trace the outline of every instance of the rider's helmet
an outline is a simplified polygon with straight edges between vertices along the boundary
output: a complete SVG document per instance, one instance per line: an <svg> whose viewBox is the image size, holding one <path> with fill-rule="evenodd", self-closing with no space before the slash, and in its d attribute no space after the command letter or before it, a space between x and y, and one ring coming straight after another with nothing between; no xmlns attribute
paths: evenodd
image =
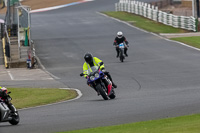
<svg viewBox="0 0 200 133"><path fill-rule="evenodd" d="M3 92L4 90L7 94L7 88L3 87L0 86L0 90Z"/></svg>
<svg viewBox="0 0 200 133"><path fill-rule="evenodd" d="M87 52L84 56L85 61L88 63L92 63L93 62L93 58L92 54L88 53Z"/></svg>
<svg viewBox="0 0 200 133"><path fill-rule="evenodd" d="M117 31L117 36L118 38L122 38L123 34L120 30L118 33Z"/></svg>

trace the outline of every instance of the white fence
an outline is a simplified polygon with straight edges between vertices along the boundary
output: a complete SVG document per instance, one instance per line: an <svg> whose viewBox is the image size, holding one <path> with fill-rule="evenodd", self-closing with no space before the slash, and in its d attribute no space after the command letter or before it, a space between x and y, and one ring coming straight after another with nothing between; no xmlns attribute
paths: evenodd
<svg viewBox="0 0 200 133"><path fill-rule="evenodd" d="M176 28L180 28L193 31L197 31L197 28L198 20L191 16L191 17L182 16L178 16L164 12L158 10L158 7L156 7L147 3L137 1L133 0L119 0L119 3L116 3L115 6L115 10L118 11L123 11L127 12L132 13L143 16L152 20L162 23L166 25L172 26Z"/></svg>

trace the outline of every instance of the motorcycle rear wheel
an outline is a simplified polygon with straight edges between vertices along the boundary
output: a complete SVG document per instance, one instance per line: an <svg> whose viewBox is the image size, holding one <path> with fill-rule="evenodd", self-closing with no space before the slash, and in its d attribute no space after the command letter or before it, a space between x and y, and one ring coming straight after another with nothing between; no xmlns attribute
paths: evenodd
<svg viewBox="0 0 200 133"><path fill-rule="evenodd" d="M103 98L104 100L108 100L109 99L106 92L105 91L100 84L97 84L96 88L98 92L99 90L99 92Z"/></svg>

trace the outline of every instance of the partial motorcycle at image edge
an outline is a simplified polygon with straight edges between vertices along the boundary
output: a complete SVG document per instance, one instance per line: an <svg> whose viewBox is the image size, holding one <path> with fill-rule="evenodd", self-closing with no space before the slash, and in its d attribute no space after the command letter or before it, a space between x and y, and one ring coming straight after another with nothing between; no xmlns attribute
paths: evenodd
<svg viewBox="0 0 200 133"><path fill-rule="evenodd" d="M9 109L8 104L6 104L7 102L10 103L12 99L9 94L12 92L7 92L7 90L3 90L0 94L0 122L8 122L13 125L17 125L19 123L20 119L18 112L14 106L15 105L10 104L11 106ZM12 109L12 110L10 109L11 107Z"/></svg>
<svg viewBox="0 0 200 133"><path fill-rule="evenodd" d="M103 97L104 100L113 99L117 96L115 95L114 86L113 88L112 83L109 78L105 75L103 71L105 70L101 70L100 67L102 64L103 66L103 61L102 63L101 61L100 66L96 66L91 67L92 71L91 73L87 74L81 73L80 76L88 75L87 76L87 81L90 86L99 94Z"/></svg>

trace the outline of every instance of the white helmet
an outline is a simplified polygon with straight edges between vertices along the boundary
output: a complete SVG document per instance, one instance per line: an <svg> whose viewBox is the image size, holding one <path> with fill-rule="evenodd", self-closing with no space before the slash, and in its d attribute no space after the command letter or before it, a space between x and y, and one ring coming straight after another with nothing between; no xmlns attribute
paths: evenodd
<svg viewBox="0 0 200 133"><path fill-rule="evenodd" d="M118 33L117 31L117 36L118 38L122 38L123 34L120 30Z"/></svg>
<svg viewBox="0 0 200 133"><path fill-rule="evenodd" d="M7 88L3 87L0 86L0 90L5 91L7 94Z"/></svg>

